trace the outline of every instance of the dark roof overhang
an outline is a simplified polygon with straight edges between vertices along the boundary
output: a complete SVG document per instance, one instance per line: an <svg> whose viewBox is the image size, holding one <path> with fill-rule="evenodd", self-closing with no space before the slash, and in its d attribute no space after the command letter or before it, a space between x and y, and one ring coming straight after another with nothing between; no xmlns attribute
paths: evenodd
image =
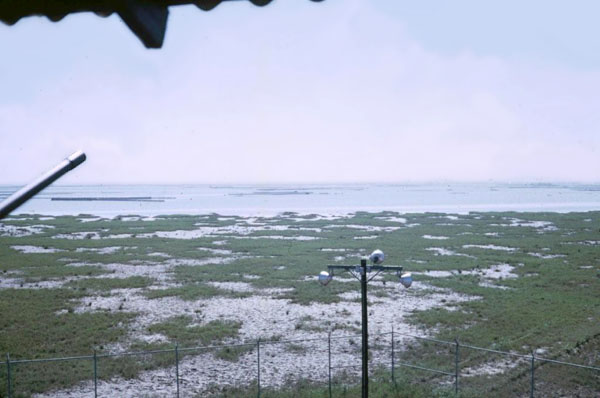
<svg viewBox="0 0 600 398"><path fill-rule="evenodd" d="M105 17L117 13L130 29L143 43L148 48L161 48L164 39L169 10L169 6L192 4L205 11L209 11L224 1L240 1L238 0L197 0L193 1L179 0L0 0L0 21L12 26L23 17L34 16L45 16L56 23L69 14L80 12L93 12L100 16ZM263 7L273 0L247 0L255 5Z"/></svg>

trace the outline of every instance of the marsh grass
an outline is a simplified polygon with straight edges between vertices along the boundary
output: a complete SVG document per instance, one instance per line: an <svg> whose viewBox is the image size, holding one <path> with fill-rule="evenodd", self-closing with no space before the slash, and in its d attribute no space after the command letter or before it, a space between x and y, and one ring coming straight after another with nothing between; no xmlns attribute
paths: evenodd
<svg viewBox="0 0 600 398"><path fill-rule="evenodd" d="M580 363L590 363L590 353L598 349L597 337L600 333L600 246L585 242L600 241L600 212L572 213L552 213L478 212L451 216L439 213L403 214L406 224L380 219L400 216L392 212L370 213L359 212L350 217L334 220L311 220L310 215L293 222L284 216L271 219L257 218L270 225L288 225L291 229L280 231L260 231L247 235L258 239L237 239L233 233L195 239L171 239L152 236L157 231L195 230L199 225L222 227L244 221L239 216L220 221L218 215L196 216L159 216L153 221L100 220L83 223L76 217L66 216L42 221L37 214L2 223L26 228L31 225L51 225L35 235L20 237L0 236L0 279L19 278L23 283L55 281L58 287L51 289L0 289L0 352L10 352L12 358L40 358L85 354L121 343L130 348L158 346L127 340L128 325L138 314L123 311L74 313L75 306L87 297L97 294L110 295L113 289L135 288L148 298L177 297L187 301L219 296L243 298L251 294L216 288L207 282L247 282L260 294L262 289L279 288L287 289L275 296L302 305L340 302L339 294L358 291L357 283L331 283L324 288L306 276L315 276L331 263L358 264L359 257L378 247L386 252L386 264L398 264L413 272L436 270L452 271L453 276L438 278L421 275L414 279L433 287L402 293L418 297L430 294L433 288L442 288L478 298L449 308L441 307L413 313L407 320L435 336L450 340L459 337L461 341L478 346L521 352L545 347L549 357ZM107 273L104 264L165 265L172 259L204 260L216 257L227 257L199 249L226 249L240 256L229 264L176 265L164 276L179 285L165 288L158 279L150 277L98 278ZM88 365L57 364L34 372L23 366L16 368L21 394L68 386L90 377ZM235 325L213 325L203 332L186 317L152 325L154 332L167 335L171 347L174 342L200 344L197 335L214 333L215 339L235 339ZM547 367L546 385L557 387L555 380L563 379L564 388L598 387L597 378ZM405 351L406 358L434 366L446 365L446 352L432 345L419 344ZM104 359L103 378L115 374L133 377L141 370L161 365L132 359L121 362ZM496 264L509 264L518 278L487 281L508 290L481 286L482 277L462 272L487 268ZM387 288L372 285L372 299L385 298L391 289L397 289L394 275L386 275ZM19 253L13 245L28 245L63 250L56 253ZM58 234L97 233L102 239L54 239ZM314 328L324 332L337 327L335 323L300 322L300 328ZM303 241L265 239L271 235L296 236L315 236L321 239ZM346 225L360 225L401 228L390 232L360 230ZM222 358L234 361L244 350L218 353ZM464 366L475 366L486 359L466 356ZM464 245L493 245L515 249L506 251ZM76 250L117 247L112 253ZM460 255L439 255L430 248L449 250ZM539 227L530 222L547 221L552 228ZM511 396L508 389L500 389L496 396ZM424 235L448 237L443 240L424 239ZM152 257L151 253L166 253L170 258ZM305 231L297 228L321 228L323 232ZM334 256L350 256L341 262L334 262ZM541 258L535 255L562 255L556 258ZM353 239L365 236L378 236L371 240ZM346 249L342 252L328 252L321 249ZM128 237L107 238L119 234L132 234ZM492 382L502 386L500 375ZM516 370L509 378L521 378ZM0 383L6 383L5 376L0 376ZM398 394L390 390L384 394Z"/></svg>

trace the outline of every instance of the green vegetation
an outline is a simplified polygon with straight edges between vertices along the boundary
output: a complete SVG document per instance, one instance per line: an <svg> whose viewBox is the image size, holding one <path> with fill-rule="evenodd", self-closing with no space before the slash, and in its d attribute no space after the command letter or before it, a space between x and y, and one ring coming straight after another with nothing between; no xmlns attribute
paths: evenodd
<svg viewBox="0 0 600 398"><path fill-rule="evenodd" d="M191 317L179 316L160 323L151 325L148 329L151 333L159 333L165 335L172 341L176 342L184 347L190 347L200 345L206 345L235 337L238 333L241 323L228 321L212 321L202 325L193 325Z"/></svg>
<svg viewBox="0 0 600 398"><path fill-rule="evenodd" d="M240 216L219 221L219 216L161 216L152 221L125 218L84 222L69 216L41 220L39 216L15 217L0 224L0 353L10 353L12 359L89 355L95 348L100 354L113 348L138 349L206 344L210 342L235 341L240 325L228 321L204 322L200 310L193 315L157 320L143 332L165 335L167 342L147 344L130 335L130 326L141 315L127 305L91 306L94 301L118 296L117 289L136 289L133 294L157 303L164 299L182 300L182 306L219 296L234 299L266 294L304 306L341 303L341 295L358 291L357 283L333 282L324 288L311 279L329 264L353 263L376 247L385 250L388 264L399 264L415 274L415 280L426 283L430 288L401 291L404 296L425 297L441 287L476 299L413 313L407 320L438 337L484 347L524 353L543 348L541 356L598 366L597 359L589 354L598 350L600 330L600 212L572 213L472 213L458 216L434 213L401 215L407 223L386 220L400 215L392 212L370 213L359 212L351 217L331 220L313 219L309 215L293 221L282 217L256 219L265 226L240 235L232 226L246 223ZM14 369L16 391L23 395L69 386L91 377L89 361L40 365L20 364ZM561 380L560 390L586 396L586 390L600 387L598 379L583 373L544 365L540 367L540 390ZM403 352L403 360L442 369L454 363L449 348L431 344L415 344ZM102 360L102 379L117 375L134 378L140 370L173 364L170 355L162 361ZM479 389L486 385L497 385L497 396L511 396L510 383L526 383L521 365L490 381L489 376L472 377L465 383ZM295 323L296 330L319 333L340 329L356 332L356 326L323 319L302 318ZM394 275L385 275L386 286L375 284L370 287L371 300L389 299L397 288ZM244 346L216 351L215 356L234 362L251 348ZM27 237L2 235L2 225L11 225L26 233L31 225L46 225ZM489 278L484 271L497 264L507 264L515 277ZM461 367L474 369L490 358L463 352ZM191 231L206 227L207 234L188 239L166 238L168 231ZM6 373L0 370L0 398L5 394ZM41 253L17 250L13 246L33 246ZM225 288L227 282L243 283L246 289ZM450 271L442 278L427 271ZM403 396L389 389L380 396ZM318 238L311 240L293 240L298 236Z"/></svg>
<svg viewBox="0 0 600 398"><path fill-rule="evenodd" d="M478 395L463 394L455 395L453 387L436 387L412 384L407 378L396 378L395 382L391 381L389 371L378 370L370 379L369 390L370 396L381 398L474 398ZM329 398L329 388L321 383L316 383L302 380L286 382L286 387L277 390L261 388L261 397L266 398ZM332 398L350 398L359 397L361 393L361 386L356 377L346 375L333 379L332 384ZM257 386L255 384L248 387L240 388L224 388L220 386L214 386L209 396L217 396L221 398L252 398L256 397Z"/></svg>

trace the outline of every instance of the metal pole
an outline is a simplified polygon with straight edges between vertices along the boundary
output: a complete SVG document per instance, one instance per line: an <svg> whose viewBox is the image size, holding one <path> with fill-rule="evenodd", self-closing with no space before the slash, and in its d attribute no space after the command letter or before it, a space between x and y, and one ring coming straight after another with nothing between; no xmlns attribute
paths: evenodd
<svg viewBox="0 0 600 398"><path fill-rule="evenodd" d="M332 388L331 367L331 332L329 332L328 337L328 380L329 394L329 398L332 398Z"/></svg>
<svg viewBox="0 0 600 398"><path fill-rule="evenodd" d="M175 349L176 369L176 377L177 395L176 393L177 398L179 398L180 394L179 372L179 358L178 343L176 343Z"/></svg>
<svg viewBox="0 0 600 398"><path fill-rule="evenodd" d="M536 352L532 351L531 358L531 383L530 394L530 398L534 398L535 382L535 353Z"/></svg>
<svg viewBox="0 0 600 398"><path fill-rule="evenodd" d="M7 354L6 358L7 374L7 386L8 398L11 398L11 374L10 361L10 357L8 353Z"/></svg>
<svg viewBox="0 0 600 398"><path fill-rule="evenodd" d="M391 375L392 381L395 385L394 365L395 367L394 354L394 328L392 323L391 340Z"/></svg>
<svg viewBox="0 0 600 398"><path fill-rule="evenodd" d="M367 260L365 259L361 259L361 264L360 268L361 272L361 292L362 314L362 398L368 398L368 320L367 297L367 266L366 268Z"/></svg>
<svg viewBox="0 0 600 398"><path fill-rule="evenodd" d="M55 181L63 175L85 161L86 156L82 151L77 151L64 160L52 169L35 180L31 183L22 188L0 203L0 219L5 217L32 197L39 192Z"/></svg>
<svg viewBox="0 0 600 398"><path fill-rule="evenodd" d="M257 397L260 398L261 394L261 389L260 378L261 374L260 365L260 337L257 341L257 372L258 370L257 377Z"/></svg>
<svg viewBox="0 0 600 398"><path fill-rule="evenodd" d="M455 394L458 394L459 386L459 342L457 337L455 340Z"/></svg>
<svg viewBox="0 0 600 398"><path fill-rule="evenodd" d="M94 350L93 357L93 362L94 382L94 397L97 398L97 354L96 350Z"/></svg>

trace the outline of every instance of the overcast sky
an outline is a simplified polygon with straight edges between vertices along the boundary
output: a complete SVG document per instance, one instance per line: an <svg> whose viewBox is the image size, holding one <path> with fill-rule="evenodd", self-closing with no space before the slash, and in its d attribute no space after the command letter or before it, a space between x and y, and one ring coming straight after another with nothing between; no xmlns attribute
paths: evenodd
<svg viewBox="0 0 600 398"><path fill-rule="evenodd" d="M86 152L89 160L61 181L65 183L227 183L477 181L600 181L600 24L600 3L593 1L462 1L326 0L318 4L307 0L274 0L268 7L256 7L247 2L226 2L207 13L192 6L171 7L165 41L162 50L146 50L116 15L104 19L91 14L72 14L56 24L39 17L26 18L11 27L0 24L0 183L24 183L39 175L78 148Z"/></svg>

